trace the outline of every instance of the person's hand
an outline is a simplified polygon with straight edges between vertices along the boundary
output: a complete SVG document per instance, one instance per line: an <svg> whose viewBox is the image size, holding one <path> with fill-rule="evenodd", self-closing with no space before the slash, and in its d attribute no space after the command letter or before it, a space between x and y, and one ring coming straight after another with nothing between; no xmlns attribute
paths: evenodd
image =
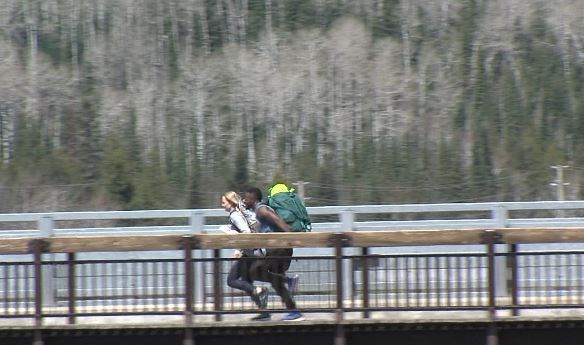
<svg viewBox="0 0 584 345"><path fill-rule="evenodd" d="M234 253L234 258L241 258L243 254L241 250L235 250Z"/></svg>

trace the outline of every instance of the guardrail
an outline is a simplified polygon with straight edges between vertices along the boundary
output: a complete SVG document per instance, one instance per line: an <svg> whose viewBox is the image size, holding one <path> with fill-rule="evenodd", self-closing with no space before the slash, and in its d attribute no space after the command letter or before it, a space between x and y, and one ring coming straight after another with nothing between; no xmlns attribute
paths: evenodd
<svg viewBox="0 0 584 345"><path fill-rule="evenodd" d="M308 207L309 214L315 219L313 232L358 231L421 229L449 229L496 228L577 227L584 225L584 201L541 201L535 202L452 203L436 204L378 205ZM221 209L186 209L181 210L104 211L100 212L60 212L42 213L0 214L0 237L40 237L63 236L105 235L152 235L210 233L216 232L218 226L213 224L225 223L227 214ZM135 224L148 221L147 225Z"/></svg>

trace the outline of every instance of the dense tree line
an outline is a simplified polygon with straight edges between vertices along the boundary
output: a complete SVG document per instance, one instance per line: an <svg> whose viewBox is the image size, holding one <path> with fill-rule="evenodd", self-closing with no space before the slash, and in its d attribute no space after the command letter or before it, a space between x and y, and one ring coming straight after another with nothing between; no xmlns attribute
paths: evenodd
<svg viewBox="0 0 584 345"><path fill-rule="evenodd" d="M286 0L94 0L6 0L0 6L0 209L5 212L89 209L131 209L217 207L219 193L252 184L264 187L275 179L308 181L309 204L506 201L554 199L552 164L569 165L567 199L580 198L584 156L584 5L570 0L546 1L516 0Z"/></svg>

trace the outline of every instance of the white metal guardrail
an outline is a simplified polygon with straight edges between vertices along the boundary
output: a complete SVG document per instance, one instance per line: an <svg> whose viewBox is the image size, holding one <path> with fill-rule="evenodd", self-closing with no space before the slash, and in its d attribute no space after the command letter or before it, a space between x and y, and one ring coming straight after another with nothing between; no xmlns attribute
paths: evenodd
<svg viewBox="0 0 584 345"><path fill-rule="evenodd" d="M315 219L312 231L355 231L430 229L499 228L510 227L516 228L529 227L569 227L582 226L584 222L584 201L539 201L533 202L450 203L430 204L374 205L308 207L309 212ZM0 237L42 237L98 235L182 234L217 231L218 224L227 219L227 214L221 209L184 209L176 210L104 211L0 214ZM148 221L147 226L128 226L120 225L121 221L133 222ZM328 217L328 221L317 221L319 217ZM165 225L170 220L178 225Z"/></svg>

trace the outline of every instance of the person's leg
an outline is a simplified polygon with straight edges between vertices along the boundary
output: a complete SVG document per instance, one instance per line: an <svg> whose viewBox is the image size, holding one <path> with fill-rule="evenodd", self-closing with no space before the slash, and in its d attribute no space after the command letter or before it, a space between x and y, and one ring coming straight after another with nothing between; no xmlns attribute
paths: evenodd
<svg viewBox="0 0 584 345"><path fill-rule="evenodd" d="M297 274L289 275L287 273L290 267L292 259L293 253L293 248L287 248L282 250L282 256L288 257L286 260L282 261L278 270L286 275L286 281L288 289L292 294L296 293L298 289L298 285L299 277Z"/></svg>
<svg viewBox="0 0 584 345"><path fill-rule="evenodd" d="M286 282L285 275L275 272L271 272L270 277L270 283L274 290L278 294L288 310L295 310L296 306L295 302L286 286Z"/></svg>
<svg viewBox="0 0 584 345"><path fill-rule="evenodd" d="M253 260L249 265L246 276L246 280L251 281L255 281L270 282L268 273L269 269L268 264L268 260L263 258Z"/></svg>
<svg viewBox="0 0 584 345"><path fill-rule="evenodd" d="M294 295L298 291L299 281L299 276L296 274L291 275L287 274L286 279L288 290Z"/></svg>
<svg viewBox="0 0 584 345"><path fill-rule="evenodd" d="M253 282L255 280L249 280L248 268L250 265L250 259L244 257L237 260L232 266L228 274L227 281L228 286L246 292L251 298L254 303L260 308L265 308L267 301L267 290L260 287L254 287Z"/></svg>
<svg viewBox="0 0 584 345"><path fill-rule="evenodd" d="M281 298L287 309L290 312L281 319L284 321L299 321L304 320L304 316L297 310L295 302L286 286L286 278L285 274L274 274L271 283L274 288L276 292Z"/></svg>
<svg viewBox="0 0 584 345"><path fill-rule="evenodd" d="M242 274L243 278L248 282L261 281L267 282L267 271L264 259L254 259L248 262L248 265L246 269L244 274ZM271 319L270 313L266 311L268 299L268 289L264 288L256 287L256 289L251 296L258 306L261 313L251 319L257 321L266 321Z"/></svg>
<svg viewBox="0 0 584 345"><path fill-rule="evenodd" d="M287 278L286 273L291 264L293 249L291 248L284 249L277 249L272 252L273 257L269 260L270 282L276 292L281 298L286 307L290 312L281 319L287 321L298 321L304 319L303 315L296 308L296 304L290 292L287 287Z"/></svg>
<svg viewBox="0 0 584 345"><path fill-rule="evenodd" d="M290 247L285 249L274 249L271 253L272 257L268 257L269 263L268 262L269 277L269 281L276 292L281 298L287 309L291 310L296 309L296 305L286 285L287 282L286 277L286 270L290 267L292 250Z"/></svg>
<svg viewBox="0 0 584 345"><path fill-rule="evenodd" d="M236 289L241 290L249 294L253 292L254 287L251 283L245 280L241 279L241 270L246 264L242 259L238 259L231 267L227 277L227 285L232 288Z"/></svg>
<svg viewBox="0 0 584 345"><path fill-rule="evenodd" d="M284 274L289 268L291 264L293 253L293 248L276 248L272 249L268 249L266 258L269 262L268 266L270 271L277 272Z"/></svg>

